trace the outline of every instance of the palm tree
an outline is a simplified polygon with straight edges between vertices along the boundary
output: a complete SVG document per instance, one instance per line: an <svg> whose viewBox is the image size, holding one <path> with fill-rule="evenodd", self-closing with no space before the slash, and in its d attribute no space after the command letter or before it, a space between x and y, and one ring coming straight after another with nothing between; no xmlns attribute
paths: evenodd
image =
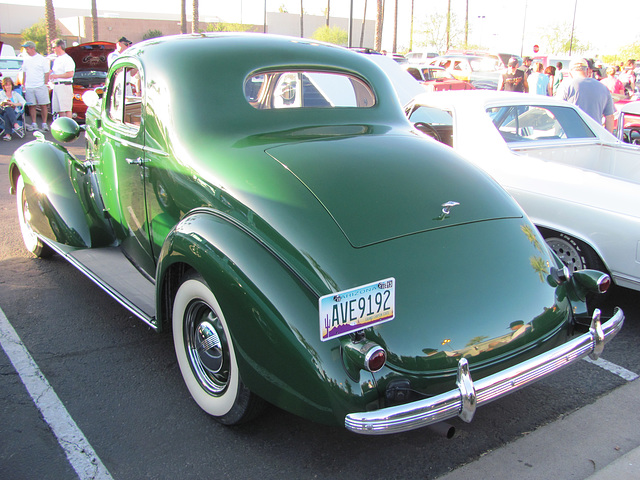
<svg viewBox="0 0 640 480"><path fill-rule="evenodd" d="M47 52L51 51L51 43L56 37L56 27L55 12L53 4L53 0L45 0L45 12L46 30Z"/></svg>
<svg viewBox="0 0 640 480"><path fill-rule="evenodd" d="M365 28L365 24L367 5L367 0L365 0L364 3L364 11L362 19L362 24L360 38L360 42L359 46L363 48L364 34Z"/></svg>
<svg viewBox="0 0 640 480"><path fill-rule="evenodd" d="M98 33L98 22L97 9L96 0L91 0L91 5L92 27L92 41L97 41L99 36Z"/></svg>
<svg viewBox="0 0 640 480"><path fill-rule="evenodd" d="M326 15L325 24L328 28L329 27L330 17L330 0L327 0L327 4Z"/></svg>
<svg viewBox="0 0 640 480"><path fill-rule="evenodd" d="M382 30L384 15L383 0L377 0L376 28L375 33L375 50L380 51L382 43Z"/></svg>
<svg viewBox="0 0 640 480"><path fill-rule="evenodd" d="M198 33L199 31L199 4L198 0L193 0L193 11L192 32L194 33Z"/></svg>
<svg viewBox="0 0 640 480"><path fill-rule="evenodd" d="M181 19L180 24L181 34L185 34L187 33L187 29L186 8L186 0L180 0L181 6Z"/></svg>
<svg viewBox="0 0 640 480"><path fill-rule="evenodd" d="M398 14L398 0L395 0L394 24L393 34L393 38L392 51L394 54L397 50L397 36Z"/></svg>

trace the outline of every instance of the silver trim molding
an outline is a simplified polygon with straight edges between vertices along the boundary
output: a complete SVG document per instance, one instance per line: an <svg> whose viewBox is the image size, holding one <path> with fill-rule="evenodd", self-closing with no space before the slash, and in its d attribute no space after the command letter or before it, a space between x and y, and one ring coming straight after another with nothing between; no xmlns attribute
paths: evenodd
<svg viewBox="0 0 640 480"><path fill-rule="evenodd" d="M551 350L519 364L474 382L472 380L467 360L463 358L459 363L457 384L458 388L433 397L402 405L385 408L369 412L357 412L349 414L345 417L345 427L349 430L360 434L377 435L398 433L423 427L458 416L469 423L472 419L476 408L522 388L551 374L587 356L596 357L600 355L605 344L619 332L624 322L624 312L617 307L614 316L603 325L600 324L600 312L596 309L589 332L579 336Z"/></svg>

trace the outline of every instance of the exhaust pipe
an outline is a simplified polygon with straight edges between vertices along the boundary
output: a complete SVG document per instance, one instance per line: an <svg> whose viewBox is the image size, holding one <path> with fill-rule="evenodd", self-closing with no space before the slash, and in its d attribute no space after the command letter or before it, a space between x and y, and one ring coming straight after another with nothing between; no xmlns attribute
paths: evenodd
<svg viewBox="0 0 640 480"><path fill-rule="evenodd" d="M444 422L439 422L439 423L428 425L427 428L439 435L448 439L452 439L455 435L456 430L454 426L448 423Z"/></svg>

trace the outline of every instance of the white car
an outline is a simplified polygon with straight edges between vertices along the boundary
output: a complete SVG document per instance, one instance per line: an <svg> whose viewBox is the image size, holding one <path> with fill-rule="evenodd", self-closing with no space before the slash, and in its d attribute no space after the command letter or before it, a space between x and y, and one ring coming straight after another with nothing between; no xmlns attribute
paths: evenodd
<svg viewBox="0 0 640 480"><path fill-rule="evenodd" d="M20 57L2 56L4 57L0 57L0 78L11 77L15 85L16 84L18 75L22 67L23 59Z"/></svg>
<svg viewBox="0 0 640 480"><path fill-rule="evenodd" d="M574 105L556 98L517 93L477 91L427 93L418 96L406 106L407 116L417 129L450 146L493 176L520 204L553 249L571 270L587 268L606 269L617 285L640 291L640 147L621 142Z"/></svg>

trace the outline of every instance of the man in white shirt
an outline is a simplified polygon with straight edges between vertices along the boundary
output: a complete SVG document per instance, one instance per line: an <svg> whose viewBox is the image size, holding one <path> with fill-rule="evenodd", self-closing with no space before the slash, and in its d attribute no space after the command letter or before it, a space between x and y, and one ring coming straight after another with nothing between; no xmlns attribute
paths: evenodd
<svg viewBox="0 0 640 480"><path fill-rule="evenodd" d="M71 57L65 53L65 42L61 39L52 40L52 47L56 56L53 62L49 78L53 83L52 109L54 113L58 113L59 116L72 117L73 95L73 78L75 71L75 63Z"/></svg>
<svg viewBox="0 0 640 480"><path fill-rule="evenodd" d="M107 60L108 66L110 67L117 57L123 53L132 43L125 37L121 37L116 44L116 49L108 55Z"/></svg>
<svg viewBox="0 0 640 480"><path fill-rule="evenodd" d="M36 114L37 116L36 106L40 106L40 111L42 118L42 131L48 131L49 129L47 122L48 116L48 109L50 102L48 86L50 66L48 59L37 53L35 43L31 41L27 41L21 46L25 49L26 53L23 57L22 73L25 98L32 121L30 125L25 125L28 131L38 130Z"/></svg>

